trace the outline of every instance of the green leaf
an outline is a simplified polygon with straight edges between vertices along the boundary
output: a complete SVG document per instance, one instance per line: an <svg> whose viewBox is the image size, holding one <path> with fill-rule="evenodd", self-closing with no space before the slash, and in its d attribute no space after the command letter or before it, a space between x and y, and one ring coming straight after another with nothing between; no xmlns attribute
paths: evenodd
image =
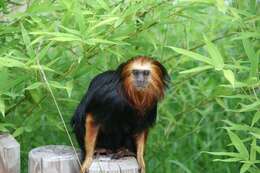
<svg viewBox="0 0 260 173"><path fill-rule="evenodd" d="M47 53L49 49L53 44L51 41L50 43L45 46L45 47L41 49L39 53L37 55L39 59L41 59L45 56L46 56Z"/></svg>
<svg viewBox="0 0 260 173"><path fill-rule="evenodd" d="M199 72L213 68L213 66L207 65L203 66L202 66L194 68L187 70L181 71L180 74L193 73Z"/></svg>
<svg viewBox="0 0 260 173"><path fill-rule="evenodd" d="M224 129L234 130L239 131L247 131L256 133L260 133L260 129L248 126L249 125L236 124L231 122L227 120L225 120L223 121L229 125L231 126L229 127L224 127Z"/></svg>
<svg viewBox="0 0 260 173"><path fill-rule="evenodd" d="M251 123L251 126L255 126L253 125L260 120L260 111L257 111L254 116Z"/></svg>
<svg viewBox="0 0 260 173"><path fill-rule="evenodd" d="M118 43L111 41L103 39L97 38L90 38L92 39L88 39L84 42L90 45L95 45L100 43L107 44L118 44Z"/></svg>
<svg viewBox="0 0 260 173"><path fill-rule="evenodd" d="M234 73L230 70L223 70L223 72L225 77L230 83L233 87L234 89L235 85L235 78Z"/></svg>
<svg viewBox="0 0 260 173"><path fill-rule="evenodd" d="M224 14L226 12L227 8L226 4L225 4L224 0L216 0L216 5L219 11L223 12Z"/></svg>
<svg viewBox="0 0 260 173"><path fill-rule="evenodd" d="M224 66L224 62L223 58L218 49L215 45L206 38L206 36L204 36L205 44L206 42L206 47L208 51L208 52L210 55L213 63L212 63L214 66L216 70L222 70Z"/></svg>
<svg viewBox="0 0 260 173"><path fill-rule="evenodd" d="M239 112L247 112L257 110L259 110L260 105L260 101L257 101L253 103L248 105L243 105L241 109L240 108Z"/></svg>
<svg viewBox="0 0 260 173"><path fill-rule="evenodd" d="M70 96L71 98L71 94L73 87L73 80L69 81L66 83L66 90L69 98Z"/></svg>
<svg viewBox="0 0 260 173"><path fill-rule="evenodd" d="M260 154L260 147L258 146L253 146L256 151Z"/></svg>
<svg viewBox="0 0 260 173"><path fill-rule="evenodd" d="M41 65L41 68L45 71L53 72L54 73L61 74L61 73L54 70L50 68L43 65ZM39 65L32 65L28 67L30 68L28 69L35 69L40 70L40 69Z"/></svg>
<svg viewBox="0 0 260 173"><path fill-rule="evenodd" d="M249 59L251 64L250 75L251 77L255 77L258 78L258 70L259 58L258 58L253 46L249 41L248 39L244 39L242 40L243 44L246 54Z"/></svg>
<svg viewBox="0 0 260 173"><path fill-rule="evenodd" d="M86 24L84 18L83 13L81 9L81 4L80 6L79 2L76 1L76 4L74 10L75 15L74 16L76 22L79 28L81 34L85 34L84 33L86 30Z"/></svg>
<svg viewBox="0 0 260 173"><path fill-rule="evenodd" d="M178 166L184 171L187 173L192 173L185 165L180 162L176 160L170 160L170 163L176 164Z"/></svg>
<svg viewBox="0 0 260 173"><path fill-rule="evenodd" d="M240 169L240 173L244 173L249 169L252 164L248 163L244 163Z"/></svg>
<svg viewBox="0 0 260 173"><path fill-rule="evenodd" d="M4 125L3 127L1 123L0 126L0 132L9 132L9 131Z"/></svg>
<svg viewBox="0 0 260 173"><path fill-rule="evenodd" d="M32 90L40 87L44 85L44 83L40 82L36 82L32 84L25 88L24 90Z"/></svg>
<svg viewBox="0 0 260 173"><path fill-rule="evenodd" d="M255 148L256 144L256 138L253 138L251 145L250 152L250 161L254 162L255 160L256 162L256 152Z"/></svg>
<svg viewBox="0 0 260 173"><path fill-rule="evenodd" d="M4 118L5 116L5 105L4 100L0 98L0 111L3 116Z"/></svg>
<svg viewBox="0 0 260 173"><path fill-rule="evenodd" d="M15 125L10 123L0 123L0 131L5 132L9 132L8 128L15 129Z"/></svg>
<svg viewBox="0 0 260 173"><path fill-rule="evenodd" d="M249 154L246 147L245 146L241 140L236 134L229 130L227 130L227 131L232 143L240 154L242 155L244 160L248 160L249 158Z"/></svg>
<svg viewBox="0 0 260 173"><path fill-rule="evenodd" d="M4 57L0 57L0 68L1 66L8 67L17 67L24 68L26 67L24 63L20 61L16 60L12 58Z"/></svg>
<svg viewBox="0 0 260 173"><path fill-rule="evenodd" d="M238 36L233 38L233 40L242 39L255 38L259 39L260 37L260 33L258 32L241 32Z"/></svg>
<svg viewBox="0 0 260 173"><path fill-rule="evenodd" d="M205 152L212 155L221 156L230 156L230 157L242 159L242 155L240 153L228 152Z"/></svg>
<svg viewBox="0 0 260 173"><path fill-rule="evenodd" d="M101 0L97 0L98 4L104 9L108 11L110 10L109 5L105 2L107 1Z"/></svg>
<svg viewBox="0 0 260 173"><path fill-rule="evenodd" d="M260 134L258 133L259 134L255 133L251 133L253 132L249 133L252 134L255 138L260 139Z"/></svg>
<svg viewBox="0 0 260 173"><path fill-rule="evenodd" d="M29 35L27 31L24 27L22 23L19 25L21 25L21 29L23 41L26 48L28 54L30 58L32 58L36 55L35 54L31 46L31 41Z"/></svg>
<svg viewBox="0 0 260 173"><path fill-rule="evenodd" d="M238 162L242 160L241 158L229 158L227 159L214 159L213 161L227 162Z"/></svg>
<svg viewBox="0 0 260 173"><path fill-rule="evenodd" d="M74 34L65 33L59 32L45 32L39 31L41 32L32 32L29 34L37 35L41 35L47 37L48 40L50 40L64 42L76 41L83 42L83 40L78 36Z"/></svg>
<svg viewBox="0 0 260 173"><path fill-rule="evenodd" d="M179 48L170 46L166 46L169 48L180 54L186 55L187 56L195 60L206 63L206 64L213 65L210 58L207 57L193 52L191 51Z"/></svg>
<svg viewBox="0 0 260 173"><path fill-rule="evenodd" d="M109 17L111 18L107 18L107 19L102 21L95 25L91 28L89 29L92 30L93 30L97 28L98 27L111 24L112 22L119 19L118 17Z"/></svg>
<svg viewBox="0 0 260 173"><path fill-rule="evenodd" d="M20 127L16 129L12 135L14 137L20 136L24 131L24 127Z"/></svg>
<svg viewBox="0 0 260 173"><path fill-rule="evenodd" d="M62 84L56 81L51 81L49 82L52 87L60 89L66 89L66 87Z"/></svg>

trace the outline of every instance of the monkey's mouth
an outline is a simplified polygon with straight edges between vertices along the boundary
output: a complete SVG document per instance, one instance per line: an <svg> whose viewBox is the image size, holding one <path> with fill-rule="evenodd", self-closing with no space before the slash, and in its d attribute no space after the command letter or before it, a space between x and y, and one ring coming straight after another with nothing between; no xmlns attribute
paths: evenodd
<svg viewBox="0 0 260 173"><path fill-rule="evenodd" d="M142 90L146 88L147 88L148 84L147 82L139 82L135 84L136 89L138 90Z"/></svg>

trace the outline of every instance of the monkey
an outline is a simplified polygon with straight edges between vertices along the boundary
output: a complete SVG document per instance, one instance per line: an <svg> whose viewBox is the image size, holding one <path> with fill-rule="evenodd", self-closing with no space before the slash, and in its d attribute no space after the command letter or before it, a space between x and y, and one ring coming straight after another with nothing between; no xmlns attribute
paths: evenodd
<svg viewBox="0 0 260 173"><path fill-rule="evenodd" d="M115 153L121 153L120 157L125 156L133 152L136 157L139 167L141 173L145 173L145 169L144 152L149 130L155 123L157 115L157 108L158 102L162 100L164 96L170 80L169 74L164 66L158 61L153 58L145 56L136 56L119 65L115 70L110 70L100 73L91 80L88 89L77 107L71 120L71 124L78 143L83 153L83 157L81 169L82 173L88 171L91 165L95 151L103 149Z"/></svg>

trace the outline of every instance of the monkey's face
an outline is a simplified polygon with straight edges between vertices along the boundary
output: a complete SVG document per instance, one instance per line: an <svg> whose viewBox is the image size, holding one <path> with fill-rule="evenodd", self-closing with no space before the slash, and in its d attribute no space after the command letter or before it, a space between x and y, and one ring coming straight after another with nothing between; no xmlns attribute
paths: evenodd
<svg viewBox="0 0 260 173"><path fill-rule="evenodd" d="M131 70L132 80L133 84L136 88L138 90L142 90L146 88L148 86L151 79L151 67L150 63L145 63L135 62L137 63L133 63Z"/></svg>
<svg viewBox="0 0 260 173"><path fill-rule="evenodd" d="M134 69L132 70L133 80L134 84L137 89L139 90L143 89L147 87L151 78L150 70L148 69Z"/></svg>
<svg viewBox="0 0 260 173"><path fill-rule="evenodd" d="M166 89L168 80L168 75L166 70L159 62L148 57L140 56L130 60L123 64L119 68L121 75L125 92L129 102L133 105L138 109L142 110L150 106L155 102L162 99L164 95L164 90Z"/></svg>

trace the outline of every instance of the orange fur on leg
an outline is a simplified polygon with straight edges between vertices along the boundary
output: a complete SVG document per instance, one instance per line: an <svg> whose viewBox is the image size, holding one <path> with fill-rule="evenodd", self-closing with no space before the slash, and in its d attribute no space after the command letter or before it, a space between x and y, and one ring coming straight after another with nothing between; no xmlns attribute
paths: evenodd
<svg viewBox="0 0 260 173"><path fill-rule="evenodd" d="M85 139L84 138L85 142L86 155L84 161L82 165L82 169L81 172L84 173L90 168L93 158L95 147L96 142L98 134L99 128L94 122L93 117L94 116L90 113L88 113L86 117L85 126L86 130Z"/></svg>
<svg viewBox="0 0 260 173"><path fill-rule="evenodd" d="M140 167L141 173L145 173L145 166L144 155L145 145L147 138L148 133L149 132L145 131L139 134L137 134L136 138L134 139L136 139L137 155L137 160Z"/></svg>

